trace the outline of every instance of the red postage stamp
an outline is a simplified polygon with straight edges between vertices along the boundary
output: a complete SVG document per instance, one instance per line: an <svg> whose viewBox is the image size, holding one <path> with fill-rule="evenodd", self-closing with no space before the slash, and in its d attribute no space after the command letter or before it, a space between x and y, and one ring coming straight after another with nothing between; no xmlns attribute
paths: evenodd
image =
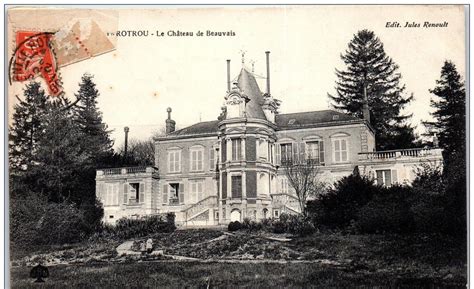
<svg viewBox="0 0 474 289"><path fill-rule="evenodd" d="M54 36L54 33L42 32L43 33L24 31L18 31L16 34L16 41L17 45L10 64L10 81L23 81L33 79L38 76L43 77L47 84L49 92L52 96L57 96L61 94L63 90L59 76L57 63L55 55L51 45L51 41Z"/></svg>

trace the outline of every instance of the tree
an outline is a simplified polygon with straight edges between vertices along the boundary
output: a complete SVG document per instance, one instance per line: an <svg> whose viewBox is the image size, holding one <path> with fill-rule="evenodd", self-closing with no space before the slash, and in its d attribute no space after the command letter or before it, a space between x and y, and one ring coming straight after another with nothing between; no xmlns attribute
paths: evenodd
<svg viewBox="0 0 474 289"><path fill-rule="evenodd" d="M14 106L13 122L9 129L9 167L12 173L16 173L24 171L31 165L32 158L37 152L39 139L45 126L41 119L46 112L49 96L46 95L39 82L29 82L24 90L24 100L19 99L19 103Z"/></svg>
<svg viewBox="0 0 474 289"><path fill-rule="evenodd" d="M56 99L48 103L49 108L47 113L43 116L41 121L44 125L44 129L39 139L40 144L36 154L33 158L34 165L30 166L25 175L25 180L30 184L32 191L48 195L49 201L57 202L61 202L67 199L80 204L83 199L87 197L83 195L81 188L84 186L80 177L84 169L84 163L90 156L88 152L82 145L84 137L79 128L72 118L72 111L68 109L69 101L62 99Z"/></svg>
<svg viewBox="0 0 474 289"><path fill-rule="evenodd" d="M432 133L437 133L439 138L439 144L444 150L445 156L454 153L465 153L465 145L466 139L465 132L466 120L465 109L466 104L465 101L466 94L463 82L461 81L461 77L457 71L455 65L450 61L445 61L441 71L441 75L440 79L436 81L437 86L429 91L437 96L438 100L431 100L431 106L436 109L432 114L436 121L432 122L425 122Z"/></svg>
<svg viewBox="0 0 474 289"><path fill-rule="evenodd" d="M443 178L445 185L445 213L451 221L449 228L451 229L453 233L464 235L466 230L466 130L465 100L466 96L464 85L458 72L455 65L450 61L445 61L441 71L441 75L440 79L436 81L436 87L429 91L439 98L436 100L432 100L431 105L436 109L432 114L436 121L425 123L432 133L437 133L439 138L439 144L443 151L444 165L443 174Z"/></svg>
<svg viewBox="0 0 474 289"><path fill-rule="evenodd" d="M132 165L149 166L153 166L155 162L155 147L154 142L152 138L145 140L137 140L133 139L128 143L127 154L125 157L124 150L124 145L122 145L118 152L123 156L124 160L124 165Z"/></svg>
<svg viewBox="0 0 474 289"><path fill-rule="evenodd" d="M282 167L289 184L294 190L297 197L301 213L302 213L303 217L307 217L307 213L306 204L309 197L319 195L324 190L325 186L319 179L320 173L319 160L309 157L307 159L299 160L290 159L282 162Z"/></svg>
<svg viewBox="0 0 474 289"><path fill-rule="evenodd" d="M413 147L414 133L413 128L405 123L412 115L403 115L402 110L413 98L413 96L405 96L405 86L400 84L401 75L398 71L398 66L385 52L382 42L375 36L374 32L366 30L360 30L348 44L348 48L341 58L347 66L346 70L336 70L337 79L336 84L336 95L327 95L334 101L333 106L353 116L362 118L364 105L366 100L370 111L370 124L374 129L377 142L377 149L384 150L388 149Z"/></svg>
<svg viewBox="0 0 474 289"><path fill-rule="evenodd" d="M113 141L109 137L110 132L107 126L102 119L102 114L97 107L97 100L99 93L93 80L93 76L89 74L84 74L79 85L79 90L77 94L75 94L78 100L77 104L73 106L74 119L77 123L81 131L84 135L84 147L89 153L91 157L90 161L91 165L95 168L97 164L97 160L105 154L112 152Z"/></svg>

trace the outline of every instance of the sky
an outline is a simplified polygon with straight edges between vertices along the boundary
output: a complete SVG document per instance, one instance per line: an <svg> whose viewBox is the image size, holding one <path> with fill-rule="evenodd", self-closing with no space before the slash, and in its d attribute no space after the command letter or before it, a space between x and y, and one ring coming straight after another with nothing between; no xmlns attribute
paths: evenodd
<svg viewBox="0 0 474 289"><path fill-rule="evenodd" d="M405 112L413 115L411 121L419 133L424 130L419 121L430 119L430 89L435 87L444 60L450 60L455 63L461 75L465 77L465 19L463 6L372 6L263 6L257 7L237 6L194 8L147 7L146 9L127 6L115 9L73 11L61 9L46 9L24 18L10 16L10 31L17 29L15 23L21 22L21 27L62 27L75 18L89 18L95 21L104 33L126 30L147 30L151 33L173 31L234 31L235 37L109 37L115 46L115 50L59 68L67 97L73 99L81 77L85 73L93 74L100 94L98 101L104 120L113 131L112 135L116 148L123 143L123 126L130 127L129 137L133 139L146 139L164 126L167 106L172 108L172 117L180 128L202 121L215 120L220 112L226 91L226 59L231 59L231 78L237 77L242 65L241 50L245 51L245 64L251 71L251 61L255 61L254 67L261 90L265 90L265 51L270 51L271 94L282 101L280 112L285 113L327 109L329 104L327 94L335 94L336 69L346 68L340 57L357 31L367 29L374 31L383 43L386 53L398 66L408 95L413 93L414 101L407 106ZM408 22L422 23L426 21L436 23L448 22L448 27L428 28L388 28L386 22L399 22L402 27ZM15 104L14 94L20 94L25 83L15 82L9 88L9 110Z"/></svg>

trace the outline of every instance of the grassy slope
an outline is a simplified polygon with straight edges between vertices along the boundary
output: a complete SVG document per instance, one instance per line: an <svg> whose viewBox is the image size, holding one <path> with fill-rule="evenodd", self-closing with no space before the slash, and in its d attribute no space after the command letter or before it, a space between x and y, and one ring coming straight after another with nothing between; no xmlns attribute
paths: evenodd
<svg viewBox="0 0 474 289"><path fill-rule="evenodd" d="M297 238L284 246L296 252L314 252L303 256L314 256L314 259L325 259L339 261L343 266L315 264L240 264L167 262L115 264L99 264L59 266L50 267L51 278L44 284L55 288L88 287L93 283L97 287L121 287L125 285L129 287L198 287L207 283L207 277L211 277L211 284L218 287L289 287L293 288L314 286L325 287L351 288L357 286L390 286L410 288L429 285L442 286L465 287L466 279L466 242L441 236L404 236L317 234L311 237ZM251 243L245 251L270 252L277 250L268 248L268 242L255 241L249 234L238 234L235 238L217 243L195 246L186 246L186 244L198 243L215 237L220 234L214 231L191 230L177 232L170 234L159 234L155 236L168 253L206 258L206 251L212 253L217 245L219 253L226 250L230 252L238 247L244 248ZM30 268L17 267L12 269L12 280L15 288L23 288L32 286L28 275Z"/></svg>

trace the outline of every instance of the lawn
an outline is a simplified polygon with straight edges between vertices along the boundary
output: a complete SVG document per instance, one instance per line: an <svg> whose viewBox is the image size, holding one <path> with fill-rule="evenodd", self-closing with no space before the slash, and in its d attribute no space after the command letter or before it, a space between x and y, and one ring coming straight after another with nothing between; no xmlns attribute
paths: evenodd
<svg viewBox="0 0 474 289"><path fill-rule="evenodd" d="M168 255L197 258L196 261L161 260L149 261L145 258L131 259L115 254L113 249L117 242L87 243L51 248L46 257L67 263L49 267L51 277L43 285L33 284L28 273L34 263L19 257L12 261L11 280L13 288L78 288L102 287L107 288L206 287L208 282L212 288L227 287L265 288L282 287L289 288L316 287L323 288L334 287L338 288L373 287L434 288L438 287L465 288L466 280L466 242L444 236L417 235L413 236L385 235L344 235L340 233L319 233L303 238L291 237L291 241L272 240L268 234L241 232L230 234L214 230L179 230L172 233L162 233L151 235L156 245ZM35 255L16 252L15 256L30 255ZM35 254L48 252L46 247Z"/></svg>

